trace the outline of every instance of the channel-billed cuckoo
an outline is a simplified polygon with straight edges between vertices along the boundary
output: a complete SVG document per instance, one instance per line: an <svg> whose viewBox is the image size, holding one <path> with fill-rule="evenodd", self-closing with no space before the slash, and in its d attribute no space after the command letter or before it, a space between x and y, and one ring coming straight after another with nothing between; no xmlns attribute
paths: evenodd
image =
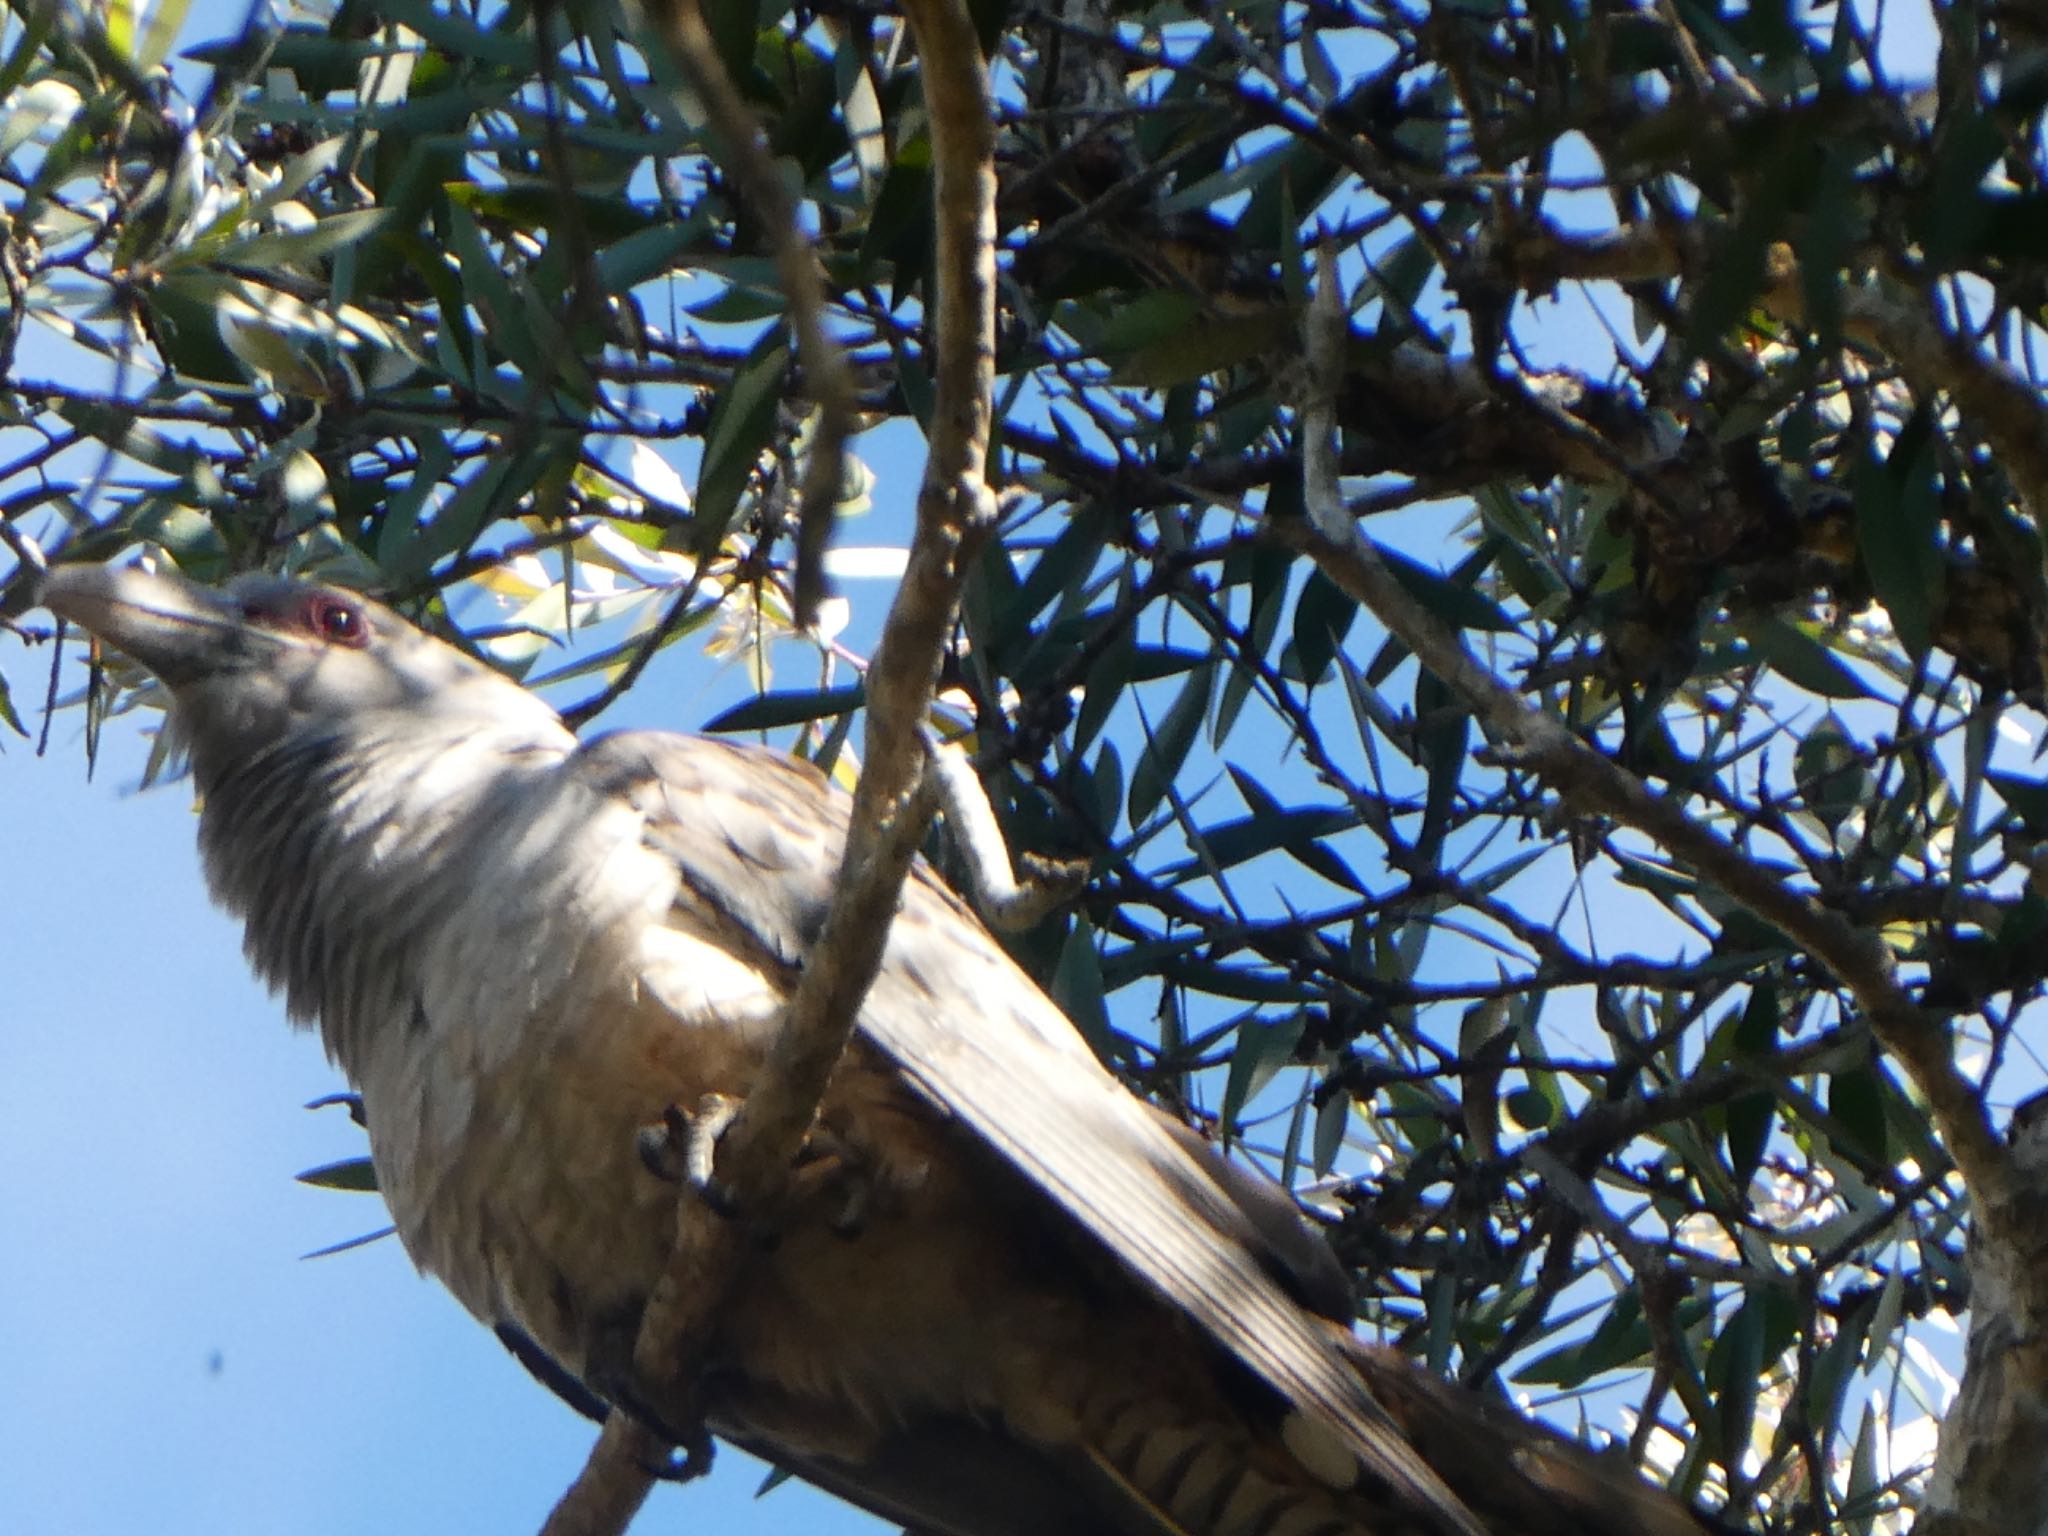
<svg viewBox="0 0 2048 1536"><path fill-rule="evenodd" d="M632 1345L643 1304L668 1259L677 1189L647 1155L642 1129L714 1092L743 1099L826 910L851 803L808 765L766 749L636 730L579 742L541 699L374 603L342 590L255 576L218 591L131 569L73 565L48 576L43 601L161 679L203 799L199 837L214 896L246 922L246 953L360 1091L378 1183L407 1251L556 1390L595 1413L661 1404L665 1384L633 1380ZM925 1536L1693 1536L1708 1528L1671 1498L1492 1401L1454 1389L1355 1339L1345 1277L1284 1195L1126 1092L961 902L921 865L907 883L881 968L768 1243L754 1245L696 1394L714 1432Z"/></svg>

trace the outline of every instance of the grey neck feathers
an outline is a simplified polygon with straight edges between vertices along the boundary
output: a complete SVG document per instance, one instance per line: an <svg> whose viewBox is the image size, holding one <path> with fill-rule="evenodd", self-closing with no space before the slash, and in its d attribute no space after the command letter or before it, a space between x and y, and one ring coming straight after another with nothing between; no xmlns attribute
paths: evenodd
<svg viewBox="0 0 2048 1536"><path fill-rule="evenodd" d="M484 719L446 723L424 732L416 715L351 720L345 729L310 725L249 758L199 773L204 801L200 841L215 898L246 921L245 952L254 969L283 996L295 1021L320 1024L326 1049L351 1078L360 1081L382 1032L421 1025L432 967L447 950L450 924L493 920L490 905L477 897L513 872L502 869L509 829L528 823L575 742L559 727L552 739Z"/></svg>

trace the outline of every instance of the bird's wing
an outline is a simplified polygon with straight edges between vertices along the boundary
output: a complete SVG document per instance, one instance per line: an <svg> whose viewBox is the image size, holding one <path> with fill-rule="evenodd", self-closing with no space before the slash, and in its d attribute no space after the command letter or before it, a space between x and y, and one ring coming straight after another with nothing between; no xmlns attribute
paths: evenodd
<svg viewBox="0 0 2048 1536"><path fill-rule="evenodd" d="M863 1007L858 1026L922 1092L968 1127L1154 1290L1195 1321L1313 1422L1329 1427L1400 1502L1465 1536L1481 1536L1477 1521L1415 1453L1347 1358L1342 1337L1291 1299L1266 1266L1283 1263L1218 1176L1101 1066L1070 1023L929 869L919 864L907 882L879 975ZM788 968L800 967L822 924L846 836L849 801L809 766L769 750L667 734L632 732L599 738L580 750L569 766L594 789L627 798L642 812L645 843L674 862L681 901L699 923L707 911Z"/></svg>

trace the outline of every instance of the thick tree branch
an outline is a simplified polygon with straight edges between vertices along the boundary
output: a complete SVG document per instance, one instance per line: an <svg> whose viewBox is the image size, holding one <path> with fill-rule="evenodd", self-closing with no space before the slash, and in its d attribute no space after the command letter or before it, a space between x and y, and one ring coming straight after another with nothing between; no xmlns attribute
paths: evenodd
<svg viewBox="0 0 2048 1536"><path fill-rule="evenodd" d="M2040 1278L2048 1268L2048 1102L2038 1097L2015 1111L2012 1132L2014 1161L2023 1198L2031 1202L2027 1220L2012 1223L2007 1242L1992 1243L1980 1226L1973 1234L1969 1254L1971 1285L1970 1329L1960 1390L1944 1424L1934 1471L1914 1536L2002 1536L2009 1531L2038 1530L2048 1506L2048 1342L2048 1307Z"/></svg>
<svg viewBox="0 0 2048 1536"><path fill-rule="evenodd" d="M966 753L957 744L941 742L934 733L927 736L927 764L952 841L966 870L976 909L989 926L1014 933L1028 929L1077 892L1087 877L1086 863L1032 871L1019 881L986 791Z"/></svg>
<svg viewBox="0 0 2048 1536"><path fill-rule="evenodd" d="M719 1150L721 1181L748 1168L757 1143L791 1150L812 1114L882 956L887 932L873 914L892 911L932 805L923 785L922 726L969 562L991 524L992 501L983 474L992 409L994 256L992 103L985 64L962 0L922 0L906 7L923 61L923 81L932 121L937 219L936 398L912 554L867 677L866 756L855 799L850 837L833 906L766 1073L734 1134Z"/></svg>

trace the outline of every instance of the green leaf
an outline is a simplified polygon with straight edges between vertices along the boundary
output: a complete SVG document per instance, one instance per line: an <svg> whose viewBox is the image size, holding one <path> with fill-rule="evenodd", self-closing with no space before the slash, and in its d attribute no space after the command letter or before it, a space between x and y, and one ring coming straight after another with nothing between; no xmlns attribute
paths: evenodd
<svg viewBox="0 0 2048 1536"><path fill-rule="evenodd" d="M523 76L532 67L535 42L516 12L505 13L502 23L486 28L473 23L464 13L423 0L378 0L375 14L408 27L436 49L454 58L487 63Z"/></svg>
<svg viewBox="0 0 2048 1536"><path fill-rule="evenodd" d="M1766 662L1784 679L1821 697L1837 699L1869 698L1870 692L1857 676L1804 626L1763 614L1750 614L1739 620L1739 628L1755 656Z"/></svg>
<svg viewBox="0 0 2048 1536"><path fill-rule="evenodd" d="M194 575L225 574L227 547L215 518L167 496L148 498L135 507L132 525L133 536L161 544L176 560L181 570Z"/></svg>
<svg viewBox="0 0 2048 1536"><path fill-rule="evenodd" d="M1450 827L1456 799L1463 782L1472 717L1460 699L1432 672L1423 669L1416 674L1415 703L1419 756L1429 775L1422 825L1417 835L1414 855L1417 869L1435 867Z"/></svg>
<svg viewBox="0 0 2048 1536"><path fill-rule="evenodd" d="M1554 1385L1566 1389L1578 1387L1597 1375L1646 1361L1651 1351L1650 1331L1642 1312L1640 1294L1633 1290L1622 1290L1587 1339L1551 1351L1516 1369L1512 1377L1517 1383Z"/></svg>
<svg viewBox="0 0 2048 1536"><path fill-rule="evenodd" d="M1124 784L1122 760L1113 743L1105 742L1098 751L1089 777L1096 828L1105 838L1112 838L1121 820L1121 811L1124 801Z"/></svg>
<svg viewBox="0 0 2048 1536"><path fill-rule="evenodd" d="M1083 753L1094 743L1118 702L1124 698L1128 684L1129 662L1137 643L1135 625L1126 623L1119 626L1088 671L1082 700L1077 713L1074 731L1074 752ZM1118 599L1121 604L1135 587L1135 578L1127 567L1120 577Z"/></svg>
<svg viewBox="0 0 2048 1536"><path fill-rule="evenodd" d="M1433 245L1411 235L1396 243L1390 252L1375 264L1357 299L1360 303L1376 295L1380 302L1380 319L1372 339L1355 339L1351 345L1360 352L1380 349L1411 336L1418 328L1414 308L1424 288L1439 268Z"/></svg>
<svg viewBox="0 0 2048 1536"><path fill-rule="evenodd" d="M1745 1300L1731 1320L1717 1333L1710 1344L1706 1376L1718 1414L1719 1459L1732 1459L1748 1446L1760 1380L1767 1362L1763 1344L1764 1319L1757 1295Z"/></svg>
<svg viewBox="0 0 2048 1536"><path fill-rule="evenodd" d="M1472 587L1471 582L1492 558L1492 539L1461 563L1459 576L1447 576L1382 545L1376 546L1381 559L1413 598L1443 622L1455 628L1504 633L1515 631L1517 625L1495 601Z"/></svg>
<svg viewBox="0 0 2048 1536"><path fill-rule="evenodd" d="M1307 577L1295 607L1291 674L1312 687L1326 677L1332 660L1356 618L1359 604L1318 569Z"/></svg>
<svg viewBox="0 0 2048 1536"><path fill-rule="evenodd" d="M1215 672L1214 664L1205 664L1190 675L1156 731L1148 730L1145 748L1132 774L1127 813L1133 828L1142 826L1163 799L1194 744L1208 709Z"/></svg>
<svg viewBox="0 0 2048 1536"><path fill-rule="evenodd" d="M781 326L770 326L738 369L729 388L718 395L707 430L696 500L699 525L696 547L706 555L716 550L774 430L789 361L789 343Z"/></svg>
<svg viewBox="0 0 2048 1536"><path fill-rule="evenodd" d="M618 239L596 254L595 262L599 285L606 293L625 293L653 278L675 269L681 256L704 237L704 232L688 222L643 228Z"/></svg>
<svg viewBox="0 0 2048 1536"><path fill-rule="evenodd" d="M815 690L791 690L759 695L722 712L702 728L708 734L747 732L773 729L840 716L858 709L864 701L864 687L856 684L844 687Z"/></svg>
<svg viewBox="0 0 2048 1536"><path fill-rule="evenodd" d="M1936 537L1939 520L1939 495L1926 416L1916 416L1920 431L1902 430L1888 461L1882 466L1867 458L1858 464L1855 480L1855 507L1859 553L1903 646L1915 660L1924 659L1931 645L1934 619L1941 606L1945 572Z"/></svg>
<svg viewBox="0 0 2048 1536"><path fill-rule="evenodd" d="M411 441L417 455L415 470L406 484L387 497L375 547L376 562L387 571L401 571L409 562L408 548L417 537L431 497L445 483L453 470L453 458L443 434L428 430L417 434Z"/></svg>
<svg viewBox="0 0 2048 1536"><path fill-rule="evenodd" d="M1107 540L1117 530L1117 520L1098 504L1090 501L1075 508L1066 518L1057 536L1040 550L1011 596L1015 612L998 615L999 624L1022 626L1054 600L1083 586L1100 561ZM1092 635L1108 617L1103 610L1093 610L1082 616L1086 635Z"/></svg>
<svg viewBox="0 0 2048 1536"><path fill-rule="evenodd" d="M1842 280L1853 242L1863 235L1854 163L1848 154L1832 148L1822 156L1819 174L1805 222L1800 247L1800 274L1807 329L1813 334L1816 350L1823 356L1833 356L1840 348L1842 329Z"/></svg>
<svg viewBox="0 0 2048 1536"><path fill-rule="evenodd" d="M1247 582L1250 589L1250 616L1242 646L1238 647L1229 676L1225 679L1216 715L1216 735L1219 748L1229 735L1258 677L1255 662L1268 654L1281 617L1293 563L1286 551L1261 544L1246 550L1234 550L1225 560L1225 583Z"/></svg>
<svg viewBox="0 0 2048 1536"><path fill-rule="evenodd" d="M1249 189L1263 186L1283 165L1289 145L1282 141L1233 158L1226 168L1206 178L1194 179L1158 203L1156 210L1159 215L1195 210L1207 210Z"/></svg>
<svg viewBox="0 0 2048 1536"><path fill-rule="evenodd" d="M1835 1072L1828 1080L1827 1111L1833 1126L1832 1134L1846 1142L1842 1150L1879 1165L1887 1162L1887 1132L1884 1102L1885 1087L1876 1068L1865 1066Z"/></svg>
<svg viewBox="0 0 2048 1536"><path fill-rule="evenodd" d="M0 122L0 160L4 160L54 119L71 117L80 110L82 99L75 87L57 78L43 78L23 90L11 104L5 120Z"/></svg>
<svg viewBox="0 0 2048 1536"><path fill-rule="evenodd" d="M1851 1303L1837 1321L1837 1333L1816 1354L1815 1363L1807 1378L1806 1410L1811 1423L1832 1425L1838 1422L1845 1390L1866 1356L1871 1325L1878 1308L1878 1298L1868 1295Z"/></svg>
<svg viewBox="0 0 2048 1536"><path fill-rule="evenodd" d="M1347 1088L1339 1087L1328 1093L1317 1110L1311 1154L1311 1167L1318 1178L1328 1177L1334 1168L1350 1123L1352 1096Z"/></svg>
<svg viewBox="0 0 2048 1536"><path fill-rule="evenodd" d="M1884 1488L1878 1468L1876 1442L1882 1432L1873 1403L1865 1403L1853 1447L1843 1502L1847 1536L1871 1536Z"/></svg>
<svg viewBox="0 0 2048 1536"><path fill-rule="evenodd" d="M862 269L891 268L891 309L911 298L929 267L933 242L932 223L933 177L930 139L927 133L919 133L900 145L869 208L868 222L862 238L859 256Z"/></svg>
<svg viewBox="0 0 2048 1536"><path fill-rule="evenodd" d="M1940 272L1966 261L1982 234L1987 205L1983 187L1984 178L2006 148L2005 134L1991 116L1960 103L1957 111L1945 113L1939 151L1922 184L1924 190L1913 226L1924 246L1924 257L1931 271Z"/></svg>
<svg viewBox="0 0 2048 1536"><path fill-rule="evenodd" d="M516 499L534 471L533 453L500 457L487 461L469 477L431 519L420 525L416 537L393 548L387 570L401 585L425 574L437 561L470 545L497 511Z"/></svg>
<svg viewBox="0 0 2048 1536"><path fill-rule="evenodd" d="M395 1235L397 1230L395 1226L385 1226L366 1233L312 1250L301 1256L305 1260L319 1259L360 1248Z"/></svg>
<svg viewBox="0 0 2048 1536"><path fill-rule="evenodd" d="M1244 1107L1257 1096L1283 1068L1292 1063L1307 1021L1304 1013L1297 1011L1274 1021L1249 1013L1239 1020L1217 1121L1227 1142L1235 1136Z"/></svg>
<svg viewBox="0 0 2048 1536"><path fill-rule="evenodd" d="M43 64L42 50L61 19L55 7L34 6L16 14L16 23L22 27L15 49L0 67L0 97L11 96L29 75L31 69ZM18 97L13 104L19 112L27 103Z"/></svg>
<svg viewBox="0 0 2048 1536"><path fill-rule="evenodd" d="M1986 770L1984 777L2004 802L2022 821L2030 834L2039 837L2048 835L2048 781L2024 778L1996 770Z"/></svg>
<svg viewBox="0 0 2048 1536"><path fill-rule="evenodd" d="M1084 915L1076 919L1065 940L1050 986L1051 995L1101 1060L1109 1061L1113 1057L1114 1037L1106 1008L1104 979L1093 928Z"/></svg>
<svg viewBox="0 0 2048 1536"><path fill-rule="evenodd" d="M451 248L456 257L466 303L482 319L484 332L504 351L508 360L524 374L542 377L541 355L531 336L516 322L523 309L498 260L485 241L473 214L451 190L447 216Z"/></svg>
<svg viewBox="0 0 2048 1536"><path fill-rule="evenodd" d="M383 209L362 209L330 215L305 228L254 234L224 246L217 259L260 270L287 264L309 265L336 250L368 239L391 218L390 211Z"/></svg>
<svg viewBox="0 0 2048 1536"><path fill-rule="evenodd" d="M83 433L119 453L150 467L180 478L190 474L200 452L193 446L176 444L137 420L137 412L99 397L75 396L49 402L49 409Z"/></svg>
<svg viewBox="0 0 2048 1536"><path fill-rule="evenodd" d="M1304 851L1314 848L1322 839L1355 828L1360 822L1355 810L1334 808L1302 808L1255 815L1204 829L1204 837L1214 862L1225 869L1277 850Z"/></svg>
<svg viewBox="0 0 2048 1536"><path fill-rule="evenodd" d="M319 1187L354 1192L376 1193L378 1189L374 1167L370 1159L365 1156L330 1163L302 1172L296 1176L299 1182Z"/></svg>
<svg viewBox="0 0 2048 1536"><path fill-rule="evenodd" d="M787 300L779 293L733 282L715 295L687 306L687 312L694 318L713 325L745 325L782 317L788 310Z"/></svg>
<svg viewBox="0 0 2048 1536"><path fill-rule="evenodd" d="M1746 1191L1760 1166L1777 1112L1777 1097L1768 1091L1742 1095L1730 1101L1726 1109L1723 1134L1735 1188ZM1780 1012L1776 986L1767 978L1754 984L1744 1009L1717 1033L1714 1047L1727 1037L1727 1058L1731 1063L1763 1061L1770 1056L1775 1046Z"/></svg>
<svg viewBox="0 0 2048 1536"><path fill-rule="evenodd" d="M1997 949L2009 956L2036 946L2048 928L2048 901L2030 886L2018 903L2006 913L1998 925L1996 936Z"/></svg>

